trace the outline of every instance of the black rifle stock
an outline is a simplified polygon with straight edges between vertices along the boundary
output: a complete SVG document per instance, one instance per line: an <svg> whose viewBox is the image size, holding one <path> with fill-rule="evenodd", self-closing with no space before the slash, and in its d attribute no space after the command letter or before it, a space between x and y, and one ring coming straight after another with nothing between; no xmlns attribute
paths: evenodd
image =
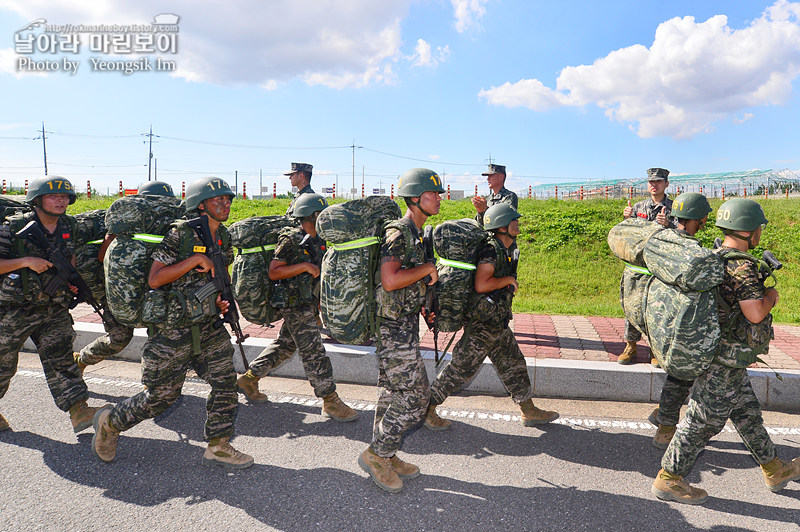
<svg viewBox="0 0 800 532"><path fill-rule="evenodd" d="M193 229L205 246L205 253L213 263L214 269L213 282L220 294L221 299L229 303L228 311L219 318L214 324L219 327L227 322L236 337L236 342L239 347L245 371L249 367L243 348L243 341L250 336L244 334L239 323L239 317L238 308L233 293L231 279L229 275L223 251L211 234L207 216L202 216L188 221L188 226Z"/></svg>
<svg viewBox="0 0 800 532"><path fill-rule="evenodd" d="M72 264L66 257L60 247L50 241L46 236L38 220L32 220L16 233L16 238L25 238L33 244L47 252L47 260L52 263L55 270L55 274L42 289L49 295L53 296L66 284L68 289L69 285L75 286L78 290L77 298L73 299L70 308L74 308L77 303L85 301L90 304L98 315L104 320L103 310L105 310L93 296L89 287Z"/></svg>

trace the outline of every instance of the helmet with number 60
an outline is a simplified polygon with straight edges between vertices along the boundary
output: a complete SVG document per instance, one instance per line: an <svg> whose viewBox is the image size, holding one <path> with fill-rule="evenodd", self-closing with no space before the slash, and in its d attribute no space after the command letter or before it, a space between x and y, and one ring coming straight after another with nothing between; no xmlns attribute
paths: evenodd
<svg viewBox="0 0 800 532"><path fill-rule="evenodd" d="M73 186L70 181L65 178L57 176L44 176L33 180L29 185L25 200L27 203L32 204L35 198L48 194L69 194L69 204L75 203L77 196Z"/></svg>
<svg viewBox="0 0 800 532"><path fill-rule="evenodd" d="M226 181L218 177L204 177L194 180L187 188L185 202L184 204L187 211L195 210L204 200L219 196L226 195L232 197L236 196Z"/></svg>
<svg viewBox="0 0 800 532"><path fill-rule="evenodd" d="M733 231L755 231L761 226L768 223L762 208L758 203L753 200L744 198L733 198L723 203L717 211L716 226L722 229Z"/></svg>
<svg viewBox="0 0 800 532"><path fill-rule="evenodd" d="M425 191L432 191L438 193L446 192L442 186L442 180L435 171L424 168L413 168L403 173L399 178L397 195L401 197L407 197L412 198L421 196Z"/></svg>

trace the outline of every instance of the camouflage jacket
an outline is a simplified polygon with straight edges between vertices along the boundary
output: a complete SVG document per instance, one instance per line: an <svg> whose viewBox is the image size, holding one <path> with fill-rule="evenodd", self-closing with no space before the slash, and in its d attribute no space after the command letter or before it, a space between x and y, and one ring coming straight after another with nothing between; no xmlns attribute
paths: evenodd
<svg viewBox="0 0 800 532"><path fill-rule="evenodd" d="M419 231L413 222L408 218L404 217L387 225L380 252L379 270L382 264L389 261L400 262L403 269L409 269L424 264L424 250ZM396 320L406 315L419 313L424 303L427 290L424 278L406 287L392 291L386 291L380 283L376 288L376 308L378 316L389 319Z"/></svg>
<svg viewBox="0 0 800 532"><path fill-rule="evenodd" d="M164 294L167 306L164 327L186 326L213 321L220 315L215 301L219 292L213 288L213 279L210 272L202 272L192 269L178 279L158 289ZM152 259L166 265L176 264L195 254L205 252L205 247L199 237L187 224L188 220L180 220L175 222L157 249L153 252ZM216 235L226 257L226 264L232 264L233 252L228 231L224 226L220 224Z"/></svg>
<svg viewBox="0 0 800 532"><path fill-rule="evenodd" d="M301 227L293 227L281 230L272 260L280 261L290 265L298 264L304 262L311 262L320 268L326 249L325 243L320 237L310 237L305 246L301 247L301 243L307 234ZM275 282L273 286L272 304L277 308L295 307L318 301L320 292L320 277L314 278L307 271L293 277Z"/></svg>
<svg viewBox="0 0 800 532"><path fill-rule="evenodd" d="M756 324L749 321L741 311L739 301L763 299L765 292L765 288L758 274L759 264L756 258L744 258L742 252L723 247L714 251L723 257L725 274L723 283L719 286L718 297L718 313L720 325L723 332L721 342L721 350L717 358L723 365L735 367L746 367L754 362L757 355L768 352L768 345L773 336L772 315L768 314L765 319Z"/></svg>
<svg viewBox="0 0 800 532"><path fill-rule="evenodd" d="M657 203L650 198L638 202L633 205L633 210L631 215L647 221L655 221L657 215L662 207L663 206L665 216L669 216L673 202L666 194L662 203ZM670 219L667 227L675 228L674 222Z"/></svg>
<svg viewBox="0 0 800 532"><path fill-rule="evenodd" d="M43 288L56 275L54 267L39 274L28 268L22 268L0 276L0 301L4 304L45 306L54 305L67 307L72 301L73 296L65 282L52 297L45 293ZM0 258L13 259L27 256L47 258L47 251L33 244L26 239L15 238L15 234L29 222L35 218L35 212L32 211L11 216L0 226ZM75 252L74 237L76 226L75 217L64 215L59 218L55 232L51 234L42 228L48 239L62 248L65 257L70 261Z"/></svg>
<svg viewBox="0 0 800 532"><path fill-rule="evenodd" d="M515 193L503 187L497 193L486 196L487 204L487 208L500 203L505 203L511 205L515 210L518 209L518 198ZM475 219L483 228L483 221L484 213L477 213Z"/></svg>
<svg viewBox="0 0 800 532"><path fill-rule="evenodd" d="M297 200L302 194L309 193L313 194L315 193L309 184L300 190L298 192L294 197L290 203L289 207L288 207L286 212L286 216L292 216L294 210L294 206Z"/></svg>

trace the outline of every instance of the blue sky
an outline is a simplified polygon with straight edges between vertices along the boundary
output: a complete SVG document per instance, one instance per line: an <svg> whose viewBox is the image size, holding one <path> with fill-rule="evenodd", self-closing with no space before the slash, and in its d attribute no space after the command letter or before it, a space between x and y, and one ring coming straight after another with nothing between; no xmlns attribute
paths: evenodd
<svg viewBox="0 0 800 532"><path fill-rule="evenodd" d="M508 166L508 187L520 191L531 185L595 179L644 178L647 167L658 166L683 174L800 167L796 129L799 113L796 78L800 70L800 4L786 1L698 1L375 0L244 0L226 4L204 1L157 2L0 0L0 177L15 183L44 173L40 123L45 122L49 174L68 176L80 190L88 178L99 191L134 186L147 179L148 147L143 136L152 124L158 177L176 186L203 175L221 175L233 185L235 170L251 195L257 191L261 171L264 185L286 192L289 180L281 175L293 161L313 163L315 190L339 182L339 193L352 187L354 156L356 186L387 188L406 169L419 165L437 170L454 189L487 191L482 173L489 160ZM32 21L44 18L48 24L150 24L160 12L179 15L176 54L106 54L88 51L90 33L82 34L81 53L19 54L14 35L42 35L42 27L19 32ZM92 61L155 61L158 57L175 63L175 72L104 72L92 69ZM78 72L31 73L18 67L23 56L39 61L78 61Z"/></svg>

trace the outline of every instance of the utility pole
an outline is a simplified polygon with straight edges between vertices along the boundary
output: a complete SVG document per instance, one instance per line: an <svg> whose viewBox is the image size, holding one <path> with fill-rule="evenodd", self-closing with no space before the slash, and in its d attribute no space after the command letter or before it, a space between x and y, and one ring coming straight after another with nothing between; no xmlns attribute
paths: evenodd
<svg viewBox="0 0 800 532"><path fill-rule="evenodd" d="M155 158L154 163L154 180L157 180L157 158Z"/></svg>
<svg viewBox="0 0 800 532"><path fill-rule="evenodd" d="M262 185L263 177L263 170L260 169L259 174L259 198L263 193L263 183Z"/></svg>
<svg viewBox="0 0 800 532"><path fill-rule="evenodd" d="M47 165L46 144L46 133L45 129L44 122L42 122L41 137L43 144L44 169L44 174L47 175L48 173ZM35 139L34 140L38 140L38 137Z"/></svg>
<svg viewBox="0 0 800 532"><path fill-rule="evenodd" d="M355 169L354 152L356 148L363 148L363 146L355 146L355 139L353 139L353 144L351 145L352 151L352 184L351 193L355 199Z"/></svg>
<svg viewBox="0 0 800 532"><path fill-rule="evenodd" d="M152 126L151 124L149 133L142 134L142 136L149 137L149 147L148 170L148 181L152 180L151 179L151 172L153 156L152 147L153 137L159 137L158 135L154 135L152 131Z"/></svg>

